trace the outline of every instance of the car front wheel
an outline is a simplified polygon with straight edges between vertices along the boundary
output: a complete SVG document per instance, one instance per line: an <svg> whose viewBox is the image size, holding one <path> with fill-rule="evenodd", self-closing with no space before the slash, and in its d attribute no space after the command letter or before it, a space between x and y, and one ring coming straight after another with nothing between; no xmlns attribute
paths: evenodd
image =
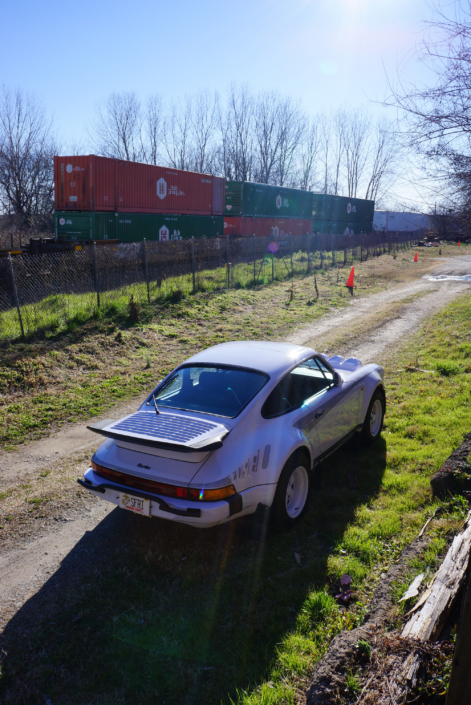
<svg viewBox="0 0 471 705"><path fill-rule="evenodd" d="M362 432L362 439L368 444L373 443L376 439L380 437L383 424L384 412L385 405L384 402L384 396L381 390L377 389L372 396L365 419Z"/></svg>
<svg viewBox="0 0 471 705"><path fill-rule="evenodd" d="M300 519L306 508L309 495L310 485L310 470L308 461L305 457L293 456L285 465L282 471L279 479L271 512L274 524L278 529L287 529Z"/></svg>

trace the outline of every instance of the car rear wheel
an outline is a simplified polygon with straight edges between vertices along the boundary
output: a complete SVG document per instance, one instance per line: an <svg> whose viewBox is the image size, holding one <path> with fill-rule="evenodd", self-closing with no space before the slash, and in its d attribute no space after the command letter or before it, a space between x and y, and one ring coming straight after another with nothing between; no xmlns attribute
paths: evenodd
<svg viewBox="0 0 471 705"><path fill-rule="evenodd" d="M310 472L309 463L305 457L301 456L293 456L286 464L283 469L279 479L275 496L271 511L272 519L275 526L280 529L287 529L299 520L303 514L306 508L309 495L310 485Z"/></svg>
<svg viewBox="0 0 471 705"><path fill-rule="evenodd" d="M362 440L368 444L373 443L376 439L380 437L383 424L384 414L384 395L382 391L377 389L374 393L371 399L365 419L362 432Z"/></svg>

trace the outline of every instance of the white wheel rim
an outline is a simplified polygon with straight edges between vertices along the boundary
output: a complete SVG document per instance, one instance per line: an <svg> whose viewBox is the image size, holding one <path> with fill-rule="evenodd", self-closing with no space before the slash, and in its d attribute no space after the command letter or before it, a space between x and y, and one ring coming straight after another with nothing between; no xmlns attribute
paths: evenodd
<svg viewBox="0 0 471 705"><path fill-rule="evenodd" d="M287 515L293 520L300 515L305 506L308 493L309 481L307 471L303 466L299 466L292 473L287 486L286 493L285 503Z"/></svg>
<svg viewBox="0 0 471 705"><path fill-rule="evenodd" d="M381 402L378 398L374 403L371 410L370 423L370 432L373 437L377 435L381 429L382 415L382 406Z"/></svg>

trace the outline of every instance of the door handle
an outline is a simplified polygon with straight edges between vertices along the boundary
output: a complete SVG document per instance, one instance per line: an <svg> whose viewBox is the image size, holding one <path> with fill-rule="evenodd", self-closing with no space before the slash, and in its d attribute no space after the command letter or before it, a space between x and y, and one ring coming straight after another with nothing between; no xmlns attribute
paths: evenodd
<svg viewBox="0 0 471 705"><path fill-rule="evenodd" d="M322 417L324 413L324 410L321 410L315 413L315 419L318 419Z"/></svg>

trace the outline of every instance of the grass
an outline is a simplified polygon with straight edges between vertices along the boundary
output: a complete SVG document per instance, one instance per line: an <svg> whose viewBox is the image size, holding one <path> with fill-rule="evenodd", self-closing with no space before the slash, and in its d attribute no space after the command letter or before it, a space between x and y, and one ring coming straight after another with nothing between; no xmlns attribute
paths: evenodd
<svg viewBox="0 0 471 705"><path fill-rule="evenodd" d="M361 624L367 604L380 578L440 503L431 497L429 479L471 427L471 358L464 355L470 343L471 297L465 294L429 322L386 367L388 409L383 439L370 449L344 448L324 463L320 490L316 491L304 520L289 534L265 533L263 523L248 520L205 531L114 512L79 542L50 582L10 622L3 635L4 656L0 692L3 703L35 703L39 692L54 703L117 705L126 702L179 704L234 703L241 705L278 705L299 702L299 693L307 689L314 664L321 658L335 633ZM449 500L429 526L430 546L410 567L408 579L427 569L432 572L451 536L462 525L467 503ZM334 598L344 571L351 575L355 598L349 608L340 608ZM233 301L228 294L212 300L229 318L227 325L234 326ZM346 685L346 698L357 693L358 675L350 673ZM460 367L456 374L448 375L436 367L443 359ZM34 485L25 493L33 500L41 496ZM186 313L185 336L194 335ZM404 592L406 584L395 586L397 600ZM1 506L10 515L11 496ZM412 371L412 367L438 371L430 373Z"/></svg>
<svg viewBox="0 0 471 705"><path fill-rule="evenodd" d="M117 402L141 395L185 358L203 348L229 340L281 338L296 326L307 324L331 311L347 306L352 297L341 281L346 279L346 271L325 269L315 272L320 297L316 298L314 277L305 275L289 282L275 281L265 286L243 289L218 289L193 294L187 288L181 297L161 297L140 305L140 321L132 321L129 310L129 300L126 296L104 305L98 316L96 311L75 319L63 319L63 328L53 328L25 343L19 341L3 347L0 359L0 447L11 449L16 445L48 434L62 425L99 415ZM360 297L426 271L433 253L426 251L418 270L410 252L405 263L386 255L356 265L358 288L354 296Z"/></svg>

